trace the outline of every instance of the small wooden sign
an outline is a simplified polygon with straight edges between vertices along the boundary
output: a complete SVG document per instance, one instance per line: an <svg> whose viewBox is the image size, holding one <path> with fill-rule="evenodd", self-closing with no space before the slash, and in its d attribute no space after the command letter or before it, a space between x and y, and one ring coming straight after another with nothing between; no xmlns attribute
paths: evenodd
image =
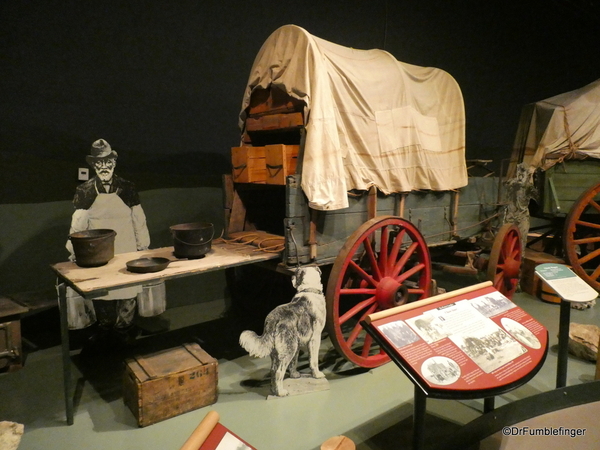
<svg viewBox="0 0 600 450"><path fill-rule="evenodd" d="M179 450L256 450L255 448L243 440L221 424L219 423L220 415L215 411L210 411L204 418Z"/></svg>

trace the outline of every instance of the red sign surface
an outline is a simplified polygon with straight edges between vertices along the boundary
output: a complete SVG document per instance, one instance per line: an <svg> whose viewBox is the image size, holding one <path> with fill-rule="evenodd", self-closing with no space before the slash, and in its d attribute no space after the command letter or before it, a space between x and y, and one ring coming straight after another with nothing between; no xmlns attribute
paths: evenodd
<svg viewBox="0 0 600 450"><path fill-rule="evenodd" d="M494 288L490 286L423 306L403 311L371 322L371 329L388 344L386 350L396 356L411 373L432 389L454 391L473 391L499 388L516 383L527 376L542 363L546 354L548 336L546 328Z"/></svg>

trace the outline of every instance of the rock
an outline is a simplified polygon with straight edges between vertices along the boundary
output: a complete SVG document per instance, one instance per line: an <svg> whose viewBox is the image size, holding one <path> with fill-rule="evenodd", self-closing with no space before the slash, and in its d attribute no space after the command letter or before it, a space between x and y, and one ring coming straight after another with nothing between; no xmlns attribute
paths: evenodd
<svg viewBox="0 0 600 450"><path fill-rule="evenodd" d="M580 310L584 310L595 306L596 304L596 300L590 300L592 301L584 302L571 302L571 307L574 309Z"/></svg>
<svg viewBox="0 0 600 450"><path fill-rule="evenodd" d="M597 361L598 347L600 339L600 327L595 325L571 323L569 330L569 352L574 355L580 358L591 361Z"/></svg>
<svg viewBox="0 0 600 450"><path fill-rule="evenodd" d="M5 450L16 450L18 447L22 436L24 432L24 425L18 423L6 421L0 421L0 449Z"/></svg>

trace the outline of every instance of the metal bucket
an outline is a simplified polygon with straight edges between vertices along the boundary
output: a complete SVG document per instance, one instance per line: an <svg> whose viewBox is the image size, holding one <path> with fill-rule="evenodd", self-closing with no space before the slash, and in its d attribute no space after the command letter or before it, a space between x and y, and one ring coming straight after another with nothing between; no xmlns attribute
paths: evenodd
<svg viewBox="0 0 600 450"><path fill-rule="evenodd" d="M182 258L195 259L200 258L210 251L212 239L214 234L214 227L212 223L200 222L195 223L191 223L175 225L170 227L171 232L173 236L174 248L174 255L178 258Z"/></svg>
<svg viewBox="0 0 600 450"><path fill-rule="evenodd" d="M93 229L79 232L69 235L74 251L76 264L81 267L97 267L107 264L114 256L114 244L116 232L110 229Z"/></svg>
<svg viewBox="0 0 600 450"><path fill-rule="evenodd" d="M163 280L149 284L143 286L142 292L137 295L138 314L142 317L150 317L162 314L166 309L166 288Z"/></svg>

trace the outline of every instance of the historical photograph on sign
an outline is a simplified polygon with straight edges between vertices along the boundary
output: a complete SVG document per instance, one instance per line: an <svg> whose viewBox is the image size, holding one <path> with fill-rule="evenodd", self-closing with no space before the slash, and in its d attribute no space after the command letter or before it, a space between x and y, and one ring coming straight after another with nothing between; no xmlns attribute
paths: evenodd
<svg viewBox="0 0 600 450"><path fill-rule="evenodd" d="M531 331L521 324L509 318L502 318L501 321L502 326L516 339L523 344L533 349L541 349L541 343L537 338Z"/></svg>
<svg viewBox="0 0 600 450"><path fill-rule="evenodd" d="M484 372L489 373L500 367L523 354L527 351L520 343L516 341L507 333L499 327L493 324L480 330L476 333L463 334L450 336L450 339L474 361Z"/></svg>
<svg viewBox="0 0 600 450"><path fill-rule="evenodd" d="M520 343L515 340L498 325L475 308L472 300L462 300L425 313L433 318L439 325L441 333L445 334L468 356L485 372L489 373L521 355L527 351ZM486 299L485 304L491 304Z"/></svg>
<svg viewBox="0 0 600 450"><path fill-rule="evenodd" d="M218 446L217 445L216 450L252 450L250 447L229 432L226 432Z"/></svg>
<svg viewBox="0 0 600 450"><path fill-rule="evenodd" d="M443 385L448 385L457 381L460 377L461 372L458 364L453 360L449 358L441 356L434 356L424 361L421 367L421 372L424 378L432 384Z"/></svg>
<svg viewBox="0 0 600 450"><path fill-rule="evenodd" d="M443 332L443 327L439 320L436 320L436 317L428 314L425 314L412 318L406 320L407 324L424 340L429 344L447 337L447 334Z"/></svg>
<svg viewBox="0 0 600 450"><path fill-rule="evenodd" d="M515 307L517 306L511 301L499 292L496 291L477 298L470 301L471 305L485 317L492 317Z"/></svg>
<svg viewBox="0 0 600 450"><path fill-rule="evenodd" d="M411 329L404 321L396 321L391 323L385 324L378 327L381 332L398 348L401 348L418 340L419 340L419 336L414 332Z"/></svg>

